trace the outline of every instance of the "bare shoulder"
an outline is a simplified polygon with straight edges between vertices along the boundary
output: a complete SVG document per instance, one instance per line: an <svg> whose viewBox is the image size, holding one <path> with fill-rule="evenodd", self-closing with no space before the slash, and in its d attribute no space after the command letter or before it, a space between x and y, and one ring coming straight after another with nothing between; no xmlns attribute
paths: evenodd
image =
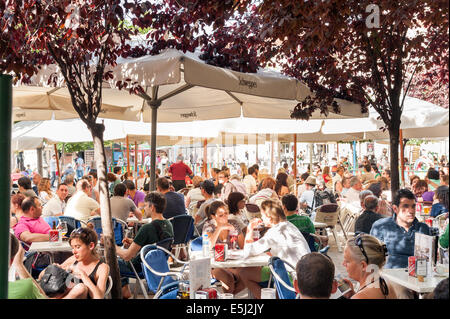
<svg viewBox="0 0 450 319"><path fill-rule="evenodd" d="M99 265L99 271L103 273L107 273L105 274L109 275L110 268L109 265L104 262L103 263Z"/></svg>

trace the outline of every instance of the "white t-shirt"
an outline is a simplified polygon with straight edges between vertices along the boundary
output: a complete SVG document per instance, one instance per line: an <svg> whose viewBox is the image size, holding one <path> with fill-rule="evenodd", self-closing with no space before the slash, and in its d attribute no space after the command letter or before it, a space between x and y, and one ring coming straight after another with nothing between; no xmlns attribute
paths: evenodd
<svg viewBox="0 0 450 319"><path fill-rule="evenodd" d="M202 194L201 189L197 187L197 188L192 189L187 193L186 197L189 198L190 198L190 203L188 209L190 212L195 209L198 202L198 201L202 201L206 199L204 197Z"/></svg>
<svg viewBox="0 0 450 319"><path fill-rule="evenodd" d="M302 256L311 252L307 243L304 237L298 229L298 228L288 221L284 221L272 226L265 234L262 238L255 242L251 243L246 243L244 247L244 258L261 254L269 250L272 256L276 256L286 261L295 267L298 261Z"/></svg>
<svg viewBox="0 0 450 319"><path fill-rule="evenodd" d="M65 209L64 215L67 216L73 217L84 222L86 222L92 217L91 214L92 211L97 209L99 206L98 202L93 199L89 197L85 193L81 191L77 191L69 200Z"/></svg>
<svg viewBox="0 0 450 319"><path fill-rule="evenodd" d="M146 179L145 177L141 178L138 178L136 182L136 186L138 190L142 190L144 186L144 183Z"/></svg>
<svg viewBox="0 0 450 319"><path fill-rule="evenodd" d="M65 208L66 204L65 202L60 200L60 198L56 195L49 200L43 208L42 211L42 216L54 216L63 212Z"/></svg>
<svg viewBox="0 0 450 319"><path fill-rule="evenodd" d="M248 174L244 177L243 182L246 187L246 191L249 196L251 193L252 188L255 189L256 189L257 185L255 178L252 175Z"/></svg>
<svg viewBox="0 0 450 319"><path fill-rule="evenodd" d="M310 207L313 209L317 206L315 202L313 207L312 208L314 196L314 189L311 190L305 190L300 197L299 202L301 204L305 203Z"/></svg>
<svg viewBox="0 0 450 319"><path fill-rule="evenodd" d="M360 203L359 194L361 193L353 188L351 188L345 193L344 198L345 198L347 203L360 208Z"/></svg>

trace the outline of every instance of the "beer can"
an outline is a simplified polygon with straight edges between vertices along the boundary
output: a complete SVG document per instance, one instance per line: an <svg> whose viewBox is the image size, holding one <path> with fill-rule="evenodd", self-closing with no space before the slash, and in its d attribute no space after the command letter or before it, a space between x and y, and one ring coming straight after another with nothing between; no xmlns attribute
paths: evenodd
<svg viewBox="0 0 450 319"><path fill-rule="evenodd" d="M227 255L227 251L228 245L226 244L220 243L215 245L215 261L217 261L222 262L226 260Z"/></svg>
<svg viewBox="0 0 450 319"><path fill-rule="evenodd" d="M409 276L415 277L416 275L416 258L415 256L412 256L408 257L408 272Z"/></svg>
<svg viewBox="0 0 450 319"><path fill-rule="evenodd" d="M207 299L217 299L217 290L213 288L204 288L201 290L199 291L203 291L207 293Z"/></svg>
<svg viewBox="0 0 450 319"><path fill-rule="evenodd" d="M49 241L52 242L58 242L59 240L59 231L55 229L51 229L49 233Z"/></svg>

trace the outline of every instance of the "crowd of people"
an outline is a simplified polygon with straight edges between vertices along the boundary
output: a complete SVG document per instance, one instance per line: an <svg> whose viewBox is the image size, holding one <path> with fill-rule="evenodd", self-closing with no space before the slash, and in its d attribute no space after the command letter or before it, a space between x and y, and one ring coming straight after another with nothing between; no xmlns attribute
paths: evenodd
<svg viewBox="0 0 450 319"><path fill-rule="evenodd" d="M245 257L256 255L269 251L272 256L278 256L296 267L296 275L291 277L292 283L301 298L329 298L337 287L333 261L326 255L318 252L319 242L323 247L328 244L328 235L311 236L316 233L314 224L317 208L326 203L344 203L353 207L359 212L353 228L355 236L347 241L343 265L347 270L351 292L345 297L363 299L400 298L408 293L394 287L379 275L379 282L368 282L369 265L388 268L406 268L408 257L414 255L414 236L416 232L430 235L430 227L418 221L415 212L417 202L432 204L431 217L445 214L448 221L448 165L438 170L431 168L424 179L415 176L391 198L389 162L371 163L368 158L362 161L362 172L352 172L347 167L345 158L333 167L316 165L294 175L294 169L285 164L272 176L255 165L248 167L242 163L237 174L231 174L228 167L212 168L208 177L195 176L181 155L163 173L157 170L156 191L149 191L150 172L140 168L136 177L130 172L123 174L120 166L107 174L112 217L122 220L135 216L139 221L148 216L153 221L139 228L134 238L125 238L122 246L116 248L121 272L132 272L130 263L138 272L142 270L139 253L143 246L174 236L169 218L188 214L192 216L198 234L208 236L212 248L217 243L225 243L237 249L242 249ZM18 179L18 192L11 195L11 213L10 226L15 238L27 249L34 241L48 241L50 228L44 217L70 216L86 224L93 217L100 215L99 186L96 171L92 169L87 175L77 176L77 183L71 173L52 191L53 178L43 178L37 173L31 178L24 176ZM95 252L99 238L90 225L71 231L69 239L73 254L61 261L60 265L81 280L77 285L51 298L103 298L110 269ZM261 283L269 280L270 272L268 267L212 269L212 276L220 281L224 292L236 294L246 288L257 298L261 298ZM28 288L37 283L30 280L24 299L32 289L34 297L45 297L39 286ZM131 297L128 278L124 277L121 282L124 299ZM23 255L22 246L18 245L17 253L11 254L14 265ZM448 247L448 224L441 238L441 247ZM352 281L359 283L359 289L354 290ZM13 290L15 298L21 295L17 290ZM254 238L255 231L261 234L259 239ZM312 236L313 244L308 243ZM251 210L248 205L257 209Z"/></svg>

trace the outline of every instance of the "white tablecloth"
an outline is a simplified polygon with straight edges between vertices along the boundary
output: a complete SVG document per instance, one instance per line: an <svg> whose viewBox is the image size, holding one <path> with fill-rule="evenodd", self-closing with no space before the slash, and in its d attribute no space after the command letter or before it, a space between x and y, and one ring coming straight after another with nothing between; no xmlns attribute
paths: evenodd
<svg viewBox="0 0 450 319"><path fill-rule="evenodd" d="M222 262L216 261L214 259L214 251L210 251L211 259L211 268L235 268L250 267L254 267L267 266L269 261L270 257L269 255L265 254L254 256L244 259L243 257L243 250L239 251L230 253L237 259L232 259L228 258L228 259ZM203 254L202 251L195 251L191 253L191 258L195 259L196 258L203 258Z"/></svg>
<svg viewBox="0 0 450 319"><path fill-rule="evenodd" d="M445 276L437 276L425 277L425 282L419 282L416 277L409 276L407 269L403 268L397 269L382 269L382 277L389 281L400 285L416 292L420 294L432 292L439 282L446 278Z"/></svg>
<svg viewBox="0 0 450 319"><path fill-rule="evenodd" d="M44 242L33 242L30 247L29 251L44 252L63 252L65 251L69 252L73 251L68 241L58 242L52 242L46 241Z"/></svg>

